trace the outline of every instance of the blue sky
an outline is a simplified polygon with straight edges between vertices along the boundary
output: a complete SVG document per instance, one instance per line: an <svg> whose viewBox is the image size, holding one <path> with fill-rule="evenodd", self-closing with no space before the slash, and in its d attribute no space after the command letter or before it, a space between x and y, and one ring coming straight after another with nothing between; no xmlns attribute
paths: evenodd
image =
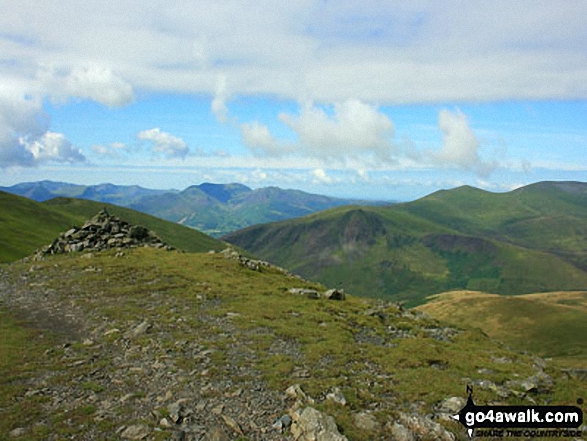
<svg viewBox="0 0 587 441"><path fill-rule="evenodd" d="M467 184L493 191L505 191L540 180L587 180L587 29L582 18L587 16L587 3L574 1L379 1L299 1L288 4L272 1L155 1L45 2L4 0L0 10L0 185L47 179L86 184L136 184L152 188L182 188L203 182L240 182L255 188L274 185L338 196L399 200L418 198L436 190Z"/></svg>

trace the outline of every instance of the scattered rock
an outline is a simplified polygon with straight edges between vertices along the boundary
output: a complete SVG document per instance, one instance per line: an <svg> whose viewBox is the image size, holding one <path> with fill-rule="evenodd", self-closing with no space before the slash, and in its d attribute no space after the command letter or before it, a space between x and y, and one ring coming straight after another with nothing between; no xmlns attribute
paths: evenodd
<svg viewBox="0 0 587 441"><path fill-rule="evenodd" d="M141 335L146 333L150 330L152 326L149 322L145 320L145 321L142 322L137 326L131 330L124 334L126 338L135 338Z"/></svg>
<svg viewBox="0 0 587 441"><path fill-rule="evenodd" d="M9 432L9 437L14 438L16 438L24 436L26 433L26 429L25 429L21 427L14 429Z"/></svg>
<svg viewBox="0 0 587 441"><path fill-rule="evenodd" d="M224 430L218 427L214 427L209 431L206 434L203 439L203 441L231 441L230 437L228 436Z"/></svg>
<svg viewBox="0 0 587 441"><path fill-rule="evenodd" d="M291 288L287 291L292 294L299 295L314 299L318 299L320 296L319 292L313 289L299 288Z"/></svg>
<svg viewBox="0 0 587 441"><path fill-rule="evenodd" d="M466 405L466 400L461 397L451 397L444 400L438 405L436 409L437 413L441 415L441 417L446 418L451 418L449 417L456 414Z"/></svg>
<svg viewBox="0 0 587 441"><path fill-rule="evenodd" d="M367 432L374 432L378 430L380 426L375 417L371 413L367 412L361 412L354 415L354 422L356 427L361 430Z"/></svg>
<svg viewBox="0 0 587 441"><path fill-rule="evenodd" d="M150 431L149 427L143 424L139 424L137 425L133 425L128 427L124 429L120 436L124 439L135 440L143 440L149 435Z"/></svg>
<svg viewBox="0 0 587 441"><path fill-rule="evenodd" d="M391 432L394 440L399 441L415 441L415 439L411 432L404 426L396 422L395 422L391 428Z"/></svg>
<svg viewBox="0 0 587 441"><path fill-rule="evenodd" d="M311 407L304 407L306 408L291 413L292 421L291 432L296 441L347 441L346 437L340 434L333 417L327 415Z"/></svg>
<svg viewBox="0 0 587 441"><path fill-rule="evenodd" d="M183 401L181 400L174 403L170 404L167 408L169 414L169 418L173 423L177 424L181 423L181 421L183 417Z"/></svg>
<svg viewBox="0 0 587 441"><path fill-rule="evenodd" d="M287 388L285 392L288 397L295 399L301 402L306 403L313 404L314 400L305 393L301 388L301 387L298 383Z"/></svg>
<svg viewBox="0 0 587 441"><path fill-rule="evenodd" d="M563 369L562 371L570 378L582 381L587 381L587 369L585 368L572 368L568 369Z"/></svg>
<svg viewBox="0 0 587 441"><path fill-rule="evenodd" d="M431 420L429 417L414 413L406 414L408 413L400 413L398 425L402 426L409 430L415 439L433 439L441 441L454 441L455 439L454 435L446 430L443 426Z"/></svg>
<svg viewBox="0 0 587 441"><path fill-rule="evenodd" d="M331 391L326 395L326 399L343 406L346 405L346 400L344 396L338 387L335 387L331 389Z"/></svg>
<svg viewBox="0 0 587 441"><path fill-rule="evenodd" d="M282 268L265 261L259 260L250 259L245 257L241 255L235 250L229 247L220 252L225 258L239 261L240 265L255 271L262 271L267 269L271 269L279 272L283 274L288 276L297 278L303 281L301 277L297 276Z"/></svg>
<svg viewBox="0 0 587 441"><path fill-rule="evenodd" d="M275 420L272 425L273 428L278 430L282 433L291 426L292 422L292 420L290 416L286 414Z"/></svg>
<svg viewBox="0 0 587 441"><path fill-rule="evenodd" d="M234 419L227 415L223 414L221 416L227 426L239 435L243 437L244 434L240 426Z"/></svg>

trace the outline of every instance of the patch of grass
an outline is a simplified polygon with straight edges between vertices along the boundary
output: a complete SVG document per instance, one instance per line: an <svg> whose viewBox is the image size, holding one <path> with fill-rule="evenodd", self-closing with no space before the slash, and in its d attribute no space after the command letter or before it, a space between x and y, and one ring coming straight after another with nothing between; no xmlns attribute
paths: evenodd
<svg viewBox="0 0 587 441"><path fill-rule="evenodd" d="M36 396L20 401L17 405L17 411L9 410L13 397L25 395L27 380L34 376L39 369L44 369L42 359L43 353L52 345L52 340L34 329L30 324L22 321L15 317L6 309L0 307L0 433L7 433L24 423L35 421L42 417L44 397Z"/></svg>
<svg viewBox="0 0 587 441"><path fill-rule="evenodd" d="M548 357L552 357L560 360L571 359L587 361L587 343L583 337L587 332L587 310L583 307L587 299L587 292L548 293L510 297L463 291L434 296L429 303L418 308L437 318L459 326L478 327L490 336L518 350L525 350Z"/></svg>

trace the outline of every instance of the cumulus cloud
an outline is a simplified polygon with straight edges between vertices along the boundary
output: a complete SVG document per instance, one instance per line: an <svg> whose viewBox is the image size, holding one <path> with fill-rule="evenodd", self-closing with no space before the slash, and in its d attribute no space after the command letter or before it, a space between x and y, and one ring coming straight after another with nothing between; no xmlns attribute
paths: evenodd
<svg viewBox="0 0 587 441"><path fill-rule="evenodd" d="M277 156L282 156L283 154L291 152L291 150L285 143L281 142L274 137L267 126L256 121L251 123L244 123L240 125L241 134L244 144L255 153L260 155Z"/></svg>
<svg viewBox="0 0 587 441"><path fill-rule="evenodd" d="M76 148L63 134L47 131L48 117L42 110L40 101L29 98L21 98L17 95L2 95L0 99L0 169L13 166L31 167L48 162L72 163L85 161L85 157L80 149Z"/></svg>
<svg viewBox="0 0 587 441"><path fill-rule="evenodd" d="M23 141L25 148L31 152L36 163L48 162L48 161L64 163L69 163L84 162L86 159L81 150L77 148L61 133L47 132L40 138L31 142Z"/></svg>
<svg viewBox="0 0 587 441"><path fill-rule="evenodd" d="M459 110L452 112L446 109L442 109L439 114L438 125L443 134L443 145L439 152L435 155L435 159L442 164L453 166L466 170L473 171L483 176L487 176L493 171L496 166L496 162L487 162L481 159L479 154L480 142L468 124L467 117Z"/></svg>
<svg viewBox="0 0 587 441"><path fill-rule="evenodd" d="M44 84L47 90L47 94L56 100L65 101L70 97L92 100L110 107L122 106L133 101L134 97L133 87L110 69L96 64L92 64L85 66L78 66L70 69L64 68L52 68L42 67L38 73L38 77Z"/></svg>
<svg viewBox="0 0 587 441"><path fill-rule="evenodd" d="M138 133L136 138L152 143L152 152L161 153L167 158L179 158L184 159L190 151L185 142L185 141L168 133L162 131L158 128L152 128L154 129L145 130Z"/></svg>
<svg viewBox="0 0 587 441"><path fill-rule="evenodd" d="M305 105L298 114L281 113L277 118L295 134L297 139L294 143L275 138L267 126L257 122L240 124L241 134L245 145L257 154L271 156L300 155L331 160L345 161L352 158L389 163L393 162L396 148L393 142L394 132L394 125L388 117L372 106L356 100L349 100L327 109L314 105Z"/></svg>
<svg viewBox="0 0 587 441"><path fill-rule="evenodd" d="M393 150L392 139L394 135L394 125L389 118L374 107L357 100L348 100L334 106L332 115L327 114L324 109L316 106L308 105L303 108L299 115L294 115L283 113L279 115L279 119L291 129L297 136L300 147L308 154L330 158L338 158L356 155L372 154L380 160L391 161Z"/></svg>
<svg viewBox="0 0 587 441"><path fill-rule="evenodd" d="M27 135L32 138L40 137L46 129L46 125L40 116L41 112L40 102L36 101L23 99L19 99L15 96L5 95L0 95L0 167L19 166L30 166L34 165L34 158L31 152L26 149L21 139Z"/></svg>
<svg viewBox="0 0 587 441"><path fill-rule="evenodd" d="M314 184L331 184L335 182L335 179L328 175L325 170L321 168L318 168L311 171L311 175L313 179L312 182Z"/></svg>

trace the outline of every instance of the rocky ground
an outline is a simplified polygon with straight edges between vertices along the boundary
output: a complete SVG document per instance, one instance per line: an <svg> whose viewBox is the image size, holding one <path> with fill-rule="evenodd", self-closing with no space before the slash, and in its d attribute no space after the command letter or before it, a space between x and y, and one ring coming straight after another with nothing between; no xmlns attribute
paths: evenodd
<svg viewBox="0 0 587 441"><path fill-rule="evenodd" d="M45 412L65 416L75 409L91 406L93 420L78 428L84 439L111 439L112 434L105 434L101 422L106 421L122 439L150 439L159 432L166 433L164 439L225 440L246 433L247 439L280 440L290 438L272 425L287 413L296 400L282 392L269 390L252 366L214 363L213 335L177 340L169 334L169 327L158 323L156 318L138 317L135 322L114 322L81 310L72 302L64 302L63 293L44 287L44 276L33 273L20 276L16 284L7 282L5 272L0 273L0 289L3 303L39 328L58 336L59 344L46 351L46 370L30 380L24 395L15 399L22 400L32 397L43 397ZM228 347L228 358L245 360L252 355L242 351L238 341L246 337L237 334L228 317L220 318L209 316L206 311L215 303L203 301L197 320L223 330L221 338L232 335L234 342ZM24 427L13 432L18 434L45 427L50 431L51 421L42 419L34 422L34 427ZM191 331L178 312L175 328L190 337ZM194 362L195 367L188 370L178 364L178 354ZM161 293L150 297L152 304L170 301ZM172 310L181 311L185 305L167 304ZM46 439L59 439L57 434ZM64 370L53 370L54 365ZM66 423L77 424L74 419Z"/></svg>
<svg viewBox="0 0 587 441"><path fill-rule="evenodd" d="M47 338L47 349L35 363L34 373L19 379L20 390L0 413L11 418L9 439L233 440L301 440L332 441L350 439L444 440L465 439L464 431L447 417L464 406L464 397L447 395L430 405L418 400L407 402L388 392L394 384L409 382L393 370L410 369L410 361L400 357L395 368L380 369L375 361L346 361L343 376L335 354L313 358L302 333L297 339L280 329L269 309L260 316L264 321L245 321L248 311L244 304L240 310L232 302L242 287L229 279L233 273L244 280L267 274L286 287L279 292L283 302L303 302L299 308L284 308L292 322L320 307L329 312L334 321L318 320L317 327L348 326L354 351L393 351L405 341L421 339L437 348L448 346L461 331L434 323L420 315L383 302L350 303L348 312L342 307L332 308L323 302L346 303L343 293L325 293L318 287L262 263L246 259L233 252L197 258L216 271L226 296L216 294L213 280L200 275L189 276L161 269L168 253L183 262L180 252L117 250L19 262L7 268L0 268L0 305ZM524 369L503 379L503 373L525 358L509 358L496 350L489 368L477 365L474 378L459 378L459 384L470 384L498 400L516 398L522 403L538 402L554 388L554 380L538 357ZM439 377L453 361L439 355L426 358L425 367L413 360L413 371ZM354 431L342 431L340 424ZM377 322L378 328L365 325ZM328 413L332 409L337 419Z"/></svg>

